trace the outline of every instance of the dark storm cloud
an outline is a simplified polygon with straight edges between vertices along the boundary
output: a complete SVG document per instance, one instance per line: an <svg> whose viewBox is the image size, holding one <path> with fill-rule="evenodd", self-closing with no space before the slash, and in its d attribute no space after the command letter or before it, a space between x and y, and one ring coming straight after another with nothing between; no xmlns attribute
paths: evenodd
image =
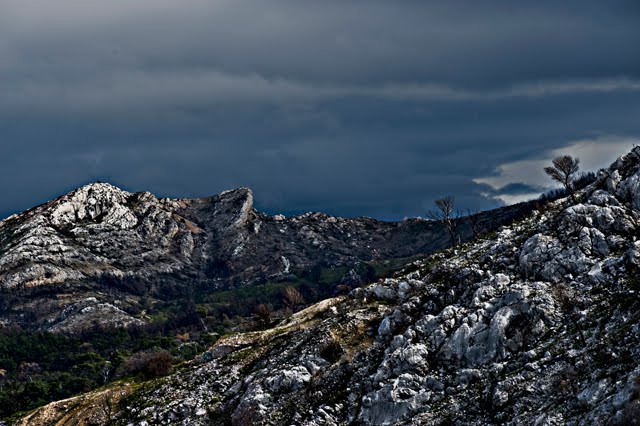
<svg viewBox="0 0 640 426"><path fill-rule="evenodd" d="M150 190L162 196L202 196L240 185L253 187L259 208L290 213L316 209L343 215L367 215L390 219L422 214L436 197L454 193L461 208L486 208L544 186L530 176L506 176L499 167L519 161L546 159L559 148L587 140L619 148L621 139L631 144L640 134L640 100L639 9L634 2L539 2L515 5L508 2L427 2L173 1L99 2L72 0L24 2L0 0L0 192L0 212L18 211L91 180L107 180L131 190Z"/></svg>
<svg viewBox="0 0 640 426"><path fill-rule="evenodd" d="M537 192L545 191L548 187L543 187L527 184L520 182L515 183L511 183L504 186L495 190L498 194L519 195L525 195Z"/></svg>

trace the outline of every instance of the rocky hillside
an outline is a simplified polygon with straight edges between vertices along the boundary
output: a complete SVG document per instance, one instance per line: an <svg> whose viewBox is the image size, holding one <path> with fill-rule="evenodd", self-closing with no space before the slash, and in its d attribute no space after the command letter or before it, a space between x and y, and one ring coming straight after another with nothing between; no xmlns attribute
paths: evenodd
<svg viewBox="0 0 640 426"><path fill-rule="evenodd" d="M74 331L95 323L121 326L143 323L141 297L169 300L227 289L260 285L270 281L295 280L295 275L315 266L330 268L366 261L396 258L431 252L449 246L448 236L440 224L418 219L392 223L365 218L347 219L314 213L288 218L261 213L253 207L253 195L249 189L242 188L204 199L159 199L149 193L130 193L105 183L96 183L83 187L31 210L0 222L0 324L18 323L23 327L38 327L54 331ZM484 232L510 219L523 208L506 208L480 217L479 226ZM469 226L462 223L460 234L461 240L467 240L473 235Z"/></svg>
<svg viewBox="0 0 640 426"><path fill-rule="evenodd" d="M597 182L576 194L576 200L562 199L486 238L411 264L403 274L352 291L349 297L329 299L298 313L272 330L226 336L196 361L178 368L172 375L144 383L123 383L82 397L47 406L22 419L22 424L52 424L61 419L82 419L115 424L183 424L280 425L405 424L616 425L637 424L640 414L640 305L638 300L640 255L640 147L598 174Z"/></svg>

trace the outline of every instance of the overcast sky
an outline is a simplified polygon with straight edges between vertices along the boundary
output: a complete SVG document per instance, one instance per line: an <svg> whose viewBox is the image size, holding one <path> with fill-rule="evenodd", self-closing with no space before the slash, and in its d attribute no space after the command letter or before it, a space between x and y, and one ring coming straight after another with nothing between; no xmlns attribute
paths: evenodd
<svg viewBox="0 0 640 426"><path fill-rule="evenodd" d="M566 151L581 157L585 168L605 167L640 141L640 3L636 1L450 1L112 0L0 0L0 217L24 210L93 180L108 181L130 191L148 190L160 196L197 197L244 185L253 188L257 207L267 212L291 214L312 210L347 216L370 216L387 220L422 215L438 196L454 194L459 207L485 209L535 196L551 184L540 170L553 156Z"/></svg>

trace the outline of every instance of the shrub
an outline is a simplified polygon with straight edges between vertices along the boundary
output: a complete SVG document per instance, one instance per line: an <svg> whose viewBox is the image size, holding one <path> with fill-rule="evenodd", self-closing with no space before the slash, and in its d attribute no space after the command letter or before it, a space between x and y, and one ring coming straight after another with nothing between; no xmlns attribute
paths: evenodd
<svg viewBox="0 0 640 426"><path fill-rule="evenodd" d="M344 350L340 344L334 340L330 340L320 351L320 356L333 364L339 360L343 354Z"/></svg>
<svg viewBox="0 0 640 426"><path fill-rule="evenodd" d="M264 325L270 324L271 320L272 311L271 309L268 305L263 303L264 304L260 304L255 308L254 313L260 322Z"/></svg>
<svg viewBox="0 0 640 426"><path fill-rule="evenodd" d="M117 375L121 377L131 375L141 374L147 378L157 377L168 374L171 370L173 362L173 358L167 350L159 349L153 349L136 353L123 362L118 371Z"/></svg>
<svg viewBox="0 0 640 426"><path fill-rule="evenodd" d="M287 287L282 290L283 297L285 305L291 309L296 309L294 308L298 306L304 304L304 299L302 295L299 291L292 287Z"/></svg>

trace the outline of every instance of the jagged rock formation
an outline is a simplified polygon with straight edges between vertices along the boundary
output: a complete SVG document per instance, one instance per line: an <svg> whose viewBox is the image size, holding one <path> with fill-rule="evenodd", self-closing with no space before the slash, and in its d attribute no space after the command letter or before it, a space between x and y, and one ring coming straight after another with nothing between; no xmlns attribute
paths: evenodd
<svg viewBox="0 0 640 426"><path fill-rule="evenodd" d="M636 424L640 410L640 315L638 293L640 194L640 147L599 174L597 181L576 195L576 201L560 200L501 230L494 237L481 239L449 252L437 254L408 266L405 274L354 290L348 298L330 299L294 315L291 320L271 330L229 336L220 340L201 360L142 387L131 386L109 417L116 424L186 424L277 425L408 424L613 425ZM52 420L67 412L55 403L25 419L24 424L38 424L42 415Z"/></svg>
<svg viewBox="0 0 640 426"><path fill-rule="evenodd" d="M129 193L104 182L85 186L36 208L0 222L0 323L17 323L58 331L77 331L96 322L123 326L144 321L129 314L138 303L140 296L147 295L162 299L177 297L192 292L209 292L231 287L255 285L317 265L344 265L366 260L402 257L444 248L448 244L445 232L439 224L417 219L391 223L366 218L346 219L313 212L288 219L280 215L271 217L253 208L253 195L249 189L242 188L204 199L159 199L150 193ZM509 219L518 209L509 208L484 217L484 229L490 229ZM470 238L471 232L463 226L460 233L463 240Z"/></svg>

